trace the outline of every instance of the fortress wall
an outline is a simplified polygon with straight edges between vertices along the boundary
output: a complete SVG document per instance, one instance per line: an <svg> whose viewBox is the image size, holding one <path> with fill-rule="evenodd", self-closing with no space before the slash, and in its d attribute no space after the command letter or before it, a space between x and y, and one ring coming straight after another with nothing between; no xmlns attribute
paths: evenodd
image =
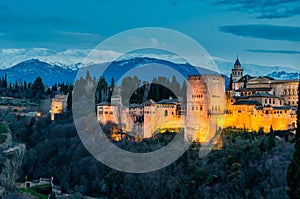
<svg viewBox="0 0 300 199"><path fill-rule="evenodd" d="M199 142L208 142L214 137L216 132L219 127L223 126L224 114L225 109L226 105L225 88L225 80L223 77L215 75L203 75L199 76L188 76L187 101L187 113L185 121L186 126L185 131L185 139L192 139Z"/></svg>
<svg viewBox="0 0 300 199"><path fill-rule="evenodd" d="M258 132L262 127L265 132L269 132L272 125L273 130L285 130L290 128L294 120L291 116L291 110L274 110L270 107L271 108L265 108L262 110L256 110L255 105L229 105L228 108L233 114L227 114L226 117L224 127L227 128L227 127L244 129ZM268 114L265 112L268 111Z"/></svg>

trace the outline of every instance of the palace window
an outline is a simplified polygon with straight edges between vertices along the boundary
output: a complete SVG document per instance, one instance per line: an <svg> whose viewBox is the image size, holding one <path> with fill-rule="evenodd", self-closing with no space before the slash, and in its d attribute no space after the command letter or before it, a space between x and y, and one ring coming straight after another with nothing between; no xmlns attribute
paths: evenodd
<svg viewBox="0 0 300 199"><path fill-rule="evenodd" d="M165 110L164 115L166 118L168 116L168 112L169 111Z"/></svg>
<svg viewBox="0 0 300 199"><path fill-rule="evenodd" d="M269 114L269 110L267 110L266 109L265 114Z"/></svg>

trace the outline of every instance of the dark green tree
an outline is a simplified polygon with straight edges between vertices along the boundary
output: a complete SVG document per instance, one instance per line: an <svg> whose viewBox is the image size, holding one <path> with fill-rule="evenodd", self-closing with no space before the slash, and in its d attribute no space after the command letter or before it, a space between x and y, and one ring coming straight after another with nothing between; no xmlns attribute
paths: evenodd
<svg viewBox="0 0 300 199"><path fill-rule="evenodd" d="M300 197L300 103L298 100L297 119L296 139L295 145L295 149L292 162L290 164L288 168L287 175L287 179L288 189L287 193L290 199L299 199ZM298 99L300 99L300 79L299 77L298 95Z"/></svg>
<svg viewBox="0 0 300 199"><path fill-rule="evenodd" d="M111 85L109 86L108 101L109 102L111 102L111 97L113 93L115 86L115 81L113 76L111 80Z"/></svg>
<svg viewBox="0 0 300 199"><path fill-rule="evenodd" d="M27 84L26 79L23 84L24 89L26 92L27 88Z"/></svg>
<svg viewBox="0 0 300 199"><path fill-rule="evenodd" d="M92 79L89 71L87 69L86 74L86 79L85 77L86 81L91 81Z"/></svg>
<svg viewBox="0 0 300 199"><path fill-rule="evenodd" d="M57 91L57 83L55 83L52 87L52 91Z"/></svg>
<svg viewBox="0 0 300 199"><path fill-rule="evenodd" d="M44 85L41 77L37 77L34 82L32 86L33 95L39 98L44 94L45 87Z"/></svg>
<svg viewBox="0 0 300 199"><path fill-rule="evenodd" d="M72 110L72 93L71 90L68 94L67 101L67 110L70 111Z"/></svg>
<svg viewBox="0 0 300 199"><path fill-rule="evenodd" d="M183 98L183 102L186 103L186 97L187 89L187 85L186 81L183 81L181 89L181 97Z"/></svg>
<svg viewBox="0 0 300 199"><path fill-rule="evenodd" d="M108 84L103 76L101 76L98 82L96 89L95 95L95 99L96 103L104 102L108 99L109 95L108 97L109 92L108 91L109 89Z"/></svg>
<svg viewBox="0 0 300 199"><path fill-rule="evenodd" d="M275 147L275 135L272 127L271 125L269 136L268 149L269 151L273 148Z"/></svg>
<svg viewBox="0 0 300 199"><path fill-rule="evenodd" d="M7 88L7 75L5 73L4 82L4 87Z"/></svg>
<svg viewBox="0 0 300 199"><path fill-rule="evenodd" d="M180 85L176 79L176 76L173 76L172 79L171 84L169 88L172 92L178 95L180 92Z"/></svg>
<svg viewBox="0 0 300 199"><path fill-rule="evenodd" d="M121 91L122 101L123 105L129 105L130 102L129 101L132 95L136 94L135 92L139 87L141 83L141 80L136 76L132 77L130 76L126 76L122 81L121 87Z"/></svg>

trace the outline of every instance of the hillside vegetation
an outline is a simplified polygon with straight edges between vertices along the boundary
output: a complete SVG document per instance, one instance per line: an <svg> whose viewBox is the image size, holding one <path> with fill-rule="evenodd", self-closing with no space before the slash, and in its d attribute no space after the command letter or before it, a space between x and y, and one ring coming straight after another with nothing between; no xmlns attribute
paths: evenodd
<svg viewBox="0 0 300 199"><path fill-rule="evenodd" d="M134 174L119 172L99 163L85 148L77 135L71 114L67 113L53 123L48 117L30 121L22 119L13 125L20 127L13 132L18 141L27 143L27 162L23 165L22 180L26 176L30 179L54 176L55 184L61 187L63 192L76 193L93 196L105 196L109 198L287 198L286 194L287 184L285 179L287 167L291 160L294 149L294 145L284 138L279 139L275 138L275 147L269 147L270 136L265 134L254 134L224 130L221 136L223 146L221 150L212 150L207 157L200 159L196 144L192 145L188 151L174 163L158 171L142 174ZM117 143L119 147L123 147L132 152L138 146L141 151L146 151L149 146L145 141L138 144L130 140L125 140ZM171 134L159 136L160 144L165 140L169 141ZM285 135L284 131L279 135ZM146 141L153 144L151 140ZM144 150L140 148L145 146Z"/></svg>

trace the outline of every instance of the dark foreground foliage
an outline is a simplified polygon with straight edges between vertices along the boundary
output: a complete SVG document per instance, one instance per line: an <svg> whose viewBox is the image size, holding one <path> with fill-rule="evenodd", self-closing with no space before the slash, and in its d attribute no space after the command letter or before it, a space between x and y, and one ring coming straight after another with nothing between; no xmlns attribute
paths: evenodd
<svg viewBox="0 0 300 199"><path fill-rule="evenodd" d="M96 196L105 196L109 198L287 198L286 194L287 186L286 179L287 167L291 160L294 149L294 145L282 139L275 138L275 147L269 148L269 136L238 132L224 131L221 137L223 144L223 149L211 151L207 157L200 159L198 150L194 145L179 159L167 167L154 172L142 174L133 174L116 171L98 162L85 148L78 137L70 113L53 122L45 118L34 121L20 120L16 125L20 127L15 133L18 140L27 143L27 160L23 167L23 178L34 179L41 177L54 177L56 185L60 186L63 192L79 192L85 195ZM123 141L130 152L130 147L134 148L135 144L130 141Z"/></svg>
<svg viewBox="0 0 300 199"><path fill-rule="evenodd" d="M300 198L300 103L298 103L297 116L297 126L295 140L295 149L294 153L293 158L288 168L287 176L287 180L288 186L289 188L287 192L290 199L296 199ZM300 99L300 85L299 83L298 90L298 99ZM300 84L300 80L299 78L299 82Z"/></svg>

